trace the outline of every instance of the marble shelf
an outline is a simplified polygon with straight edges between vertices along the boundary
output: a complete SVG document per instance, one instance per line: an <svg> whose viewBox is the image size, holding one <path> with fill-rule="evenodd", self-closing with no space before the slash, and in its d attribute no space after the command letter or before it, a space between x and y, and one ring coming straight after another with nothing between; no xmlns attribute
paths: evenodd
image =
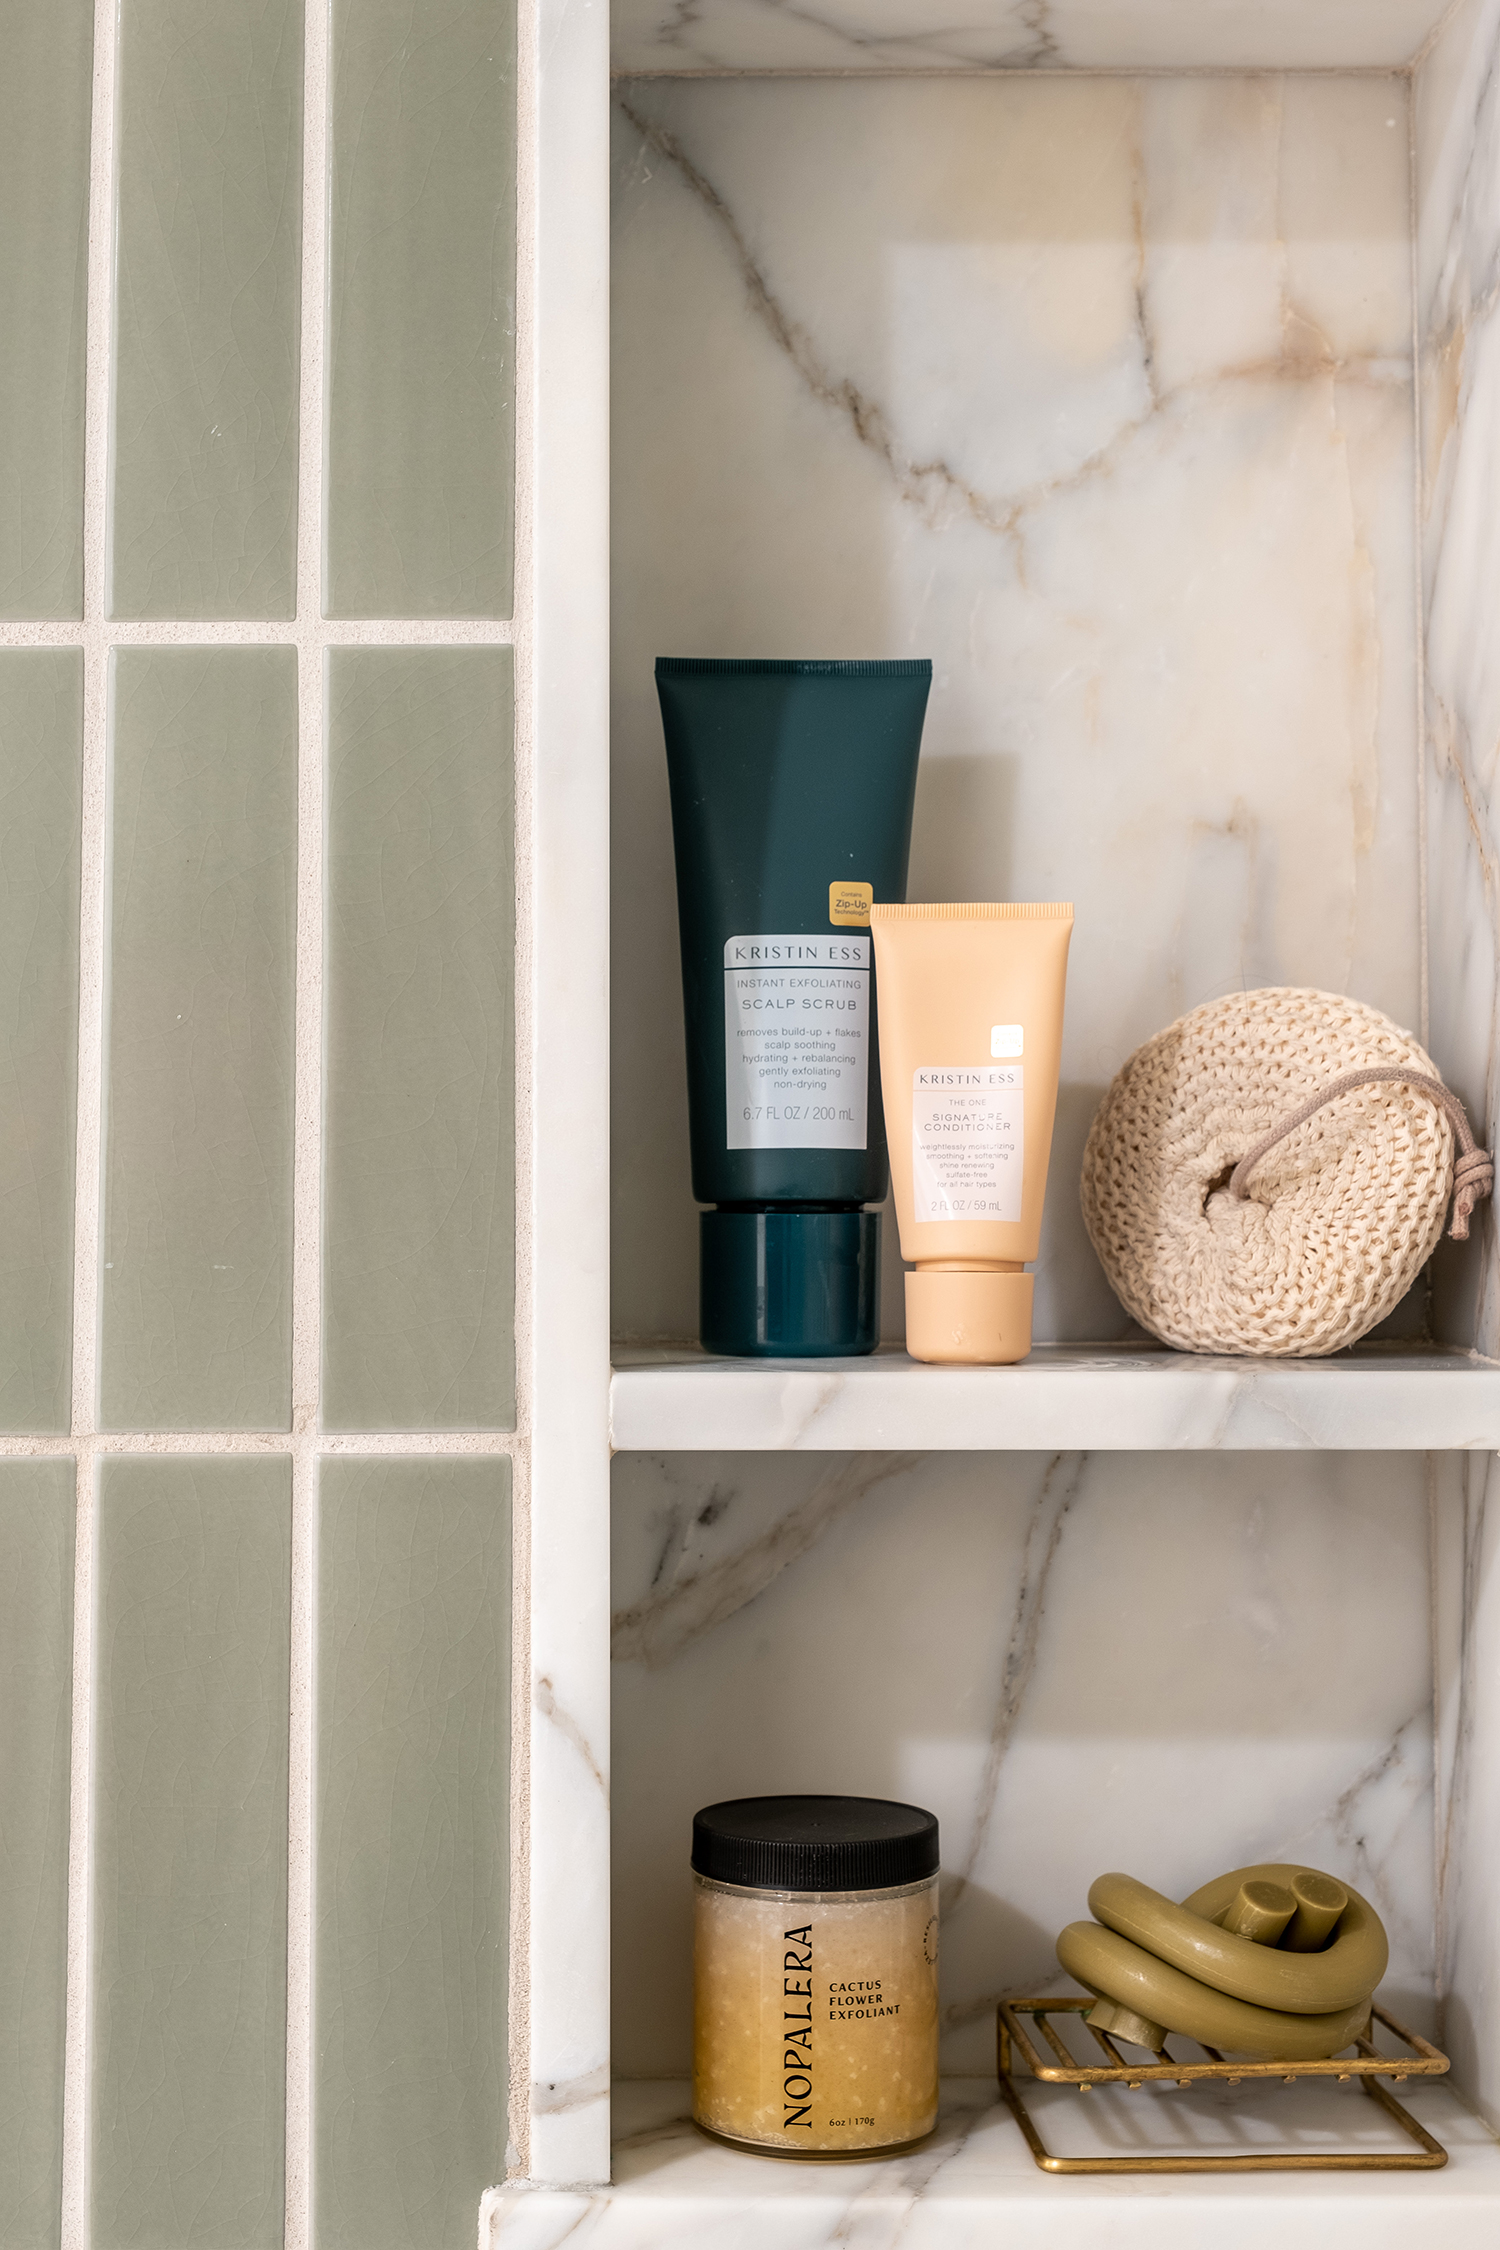
<svg viewBox="0 0 1500 2250"><path fill-rule="evenodd" d="M896 1346L853 1360L760 1362L719 1359L694 1349L616 1349L611 1392L611 1432L614 1451L1067 1450L1500 1450L1500 1364L1457 1349L1365 1346L1326 1361L1251 1361L1190 1356L1152 1347L1046 1345L1017 1367L993 1369L919 1366Z"/></svg>
<svg viewBox="0 0 1500 2250"><path fill-rule="evenodd" d="M1415 2240L1442 2241L1443 2250L1491 2250L1500 2221L1500 2147L1444 2085L1406 2086L1399 2096L1449 2151L1449 2164L1438 2172L1323 2172L1240 2175L1048 2176L1035 2166L991 2079L946 2080L943 2123L931 2144L905 2158L870 2164L787 2165L710 2144L687 2121L688 2087L677 2082L621 2083L615 2089L614 2184L599 2190L493 2190L482 2208L480 2250L548 2250L585 2239L592 2250L813 2250L851 2242L877 2250L988 2250L999 2239L1045 2240L1052 2250L1091 2250L1104 2239L1124 2250L1259 2250L1269 2240L1283 2250L1387 2250ZM1299 2146L1399 2148L1400 2132L1354 2088L1220 2090L1216 2103L1201 2105L1193 2140L1244 2151L1281 2135L1295 2100ZM1109 2090L1084 2104L1068 2088L1028 2086L1026 2098L1050 2143L1066 2154L1158 2143L1159 2128L1145 2104L1181 2104L1190 2097Z"/></svg>

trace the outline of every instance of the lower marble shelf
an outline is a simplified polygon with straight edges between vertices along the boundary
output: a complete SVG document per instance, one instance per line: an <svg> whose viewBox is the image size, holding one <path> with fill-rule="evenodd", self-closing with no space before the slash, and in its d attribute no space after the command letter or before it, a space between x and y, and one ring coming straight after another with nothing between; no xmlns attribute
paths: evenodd
<svg viewBox="0 0 1500 2250"><path fill-rule="evenodd" d="M1442 2084L1406 2085L1398 2098L1449 2150L1448 2166L1436 2172L1381 2172L1050 2176L1036 2168L991 2079L946 2080L942 2123L931 2142L904 2158L860 2163L794 2164L735 2151L701 2137L687 2120L688 2087L677 2082L619 2083L615 2089L615 2180L599 2191L502 2189L484 2198L480 2250L558 2250L566 2243L608 2250L987 2250L1007 2240L1043 2242L1056 2250L1194 2250L1391 2250L1428 2242L1449 2250L1491 2250L1500 2235L1500 2146ZM1252 2150L1293 2139L1300 2149L1410 2150L1411 2142L1357 2087L1302 2082L1295 2088L1099 2089L1085 2100L1068 2088L1023 2082L1027 2103L1053 2151L1066 2154Z"/></svg>
<svg viewBox="0 0 1500 2250"><path fill-rule="evenodd" d="M714 1358L695 1349L617 1349L611 1395L612 1441L616 1451L711 1450L1435 1450L1500 1449L1500 1365L1457 1349L1362 1346L1328 1360L1251 1361L1174 1353L1158 1347L1042 1345L1017 1367L923 1367L892 1346L867 1358L833 1361L740 1361Z"/></svg>

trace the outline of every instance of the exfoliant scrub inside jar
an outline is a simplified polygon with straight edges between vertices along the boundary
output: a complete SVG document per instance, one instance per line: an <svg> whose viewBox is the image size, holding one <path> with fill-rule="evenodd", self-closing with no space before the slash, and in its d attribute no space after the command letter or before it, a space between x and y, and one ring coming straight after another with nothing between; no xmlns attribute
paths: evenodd
<svg viewBox="0 0 1500 2250"><path fill-rule="evenodd" d="M908 2145L932 2131L937 2113L937 1822L921 1809L864 1798L748 1798L706 1809L694 1821L695 1953L694 2120L717 2136L780 2155L861 2155ZM868 1881L870 1876L907 1875L907 1881ZM760 1880L723 1881L722 1870Z"/></svg>

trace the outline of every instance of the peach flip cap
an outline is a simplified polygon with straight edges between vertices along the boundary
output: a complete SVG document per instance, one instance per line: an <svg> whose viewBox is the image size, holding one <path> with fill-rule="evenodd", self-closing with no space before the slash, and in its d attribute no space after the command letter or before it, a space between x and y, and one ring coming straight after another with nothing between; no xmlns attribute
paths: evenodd
<svg viewBox="0 0 1500 2250"><path fill-rule="evenodd" d="M1023 1271L964 1270L919 1267L906 1275L906 1351L916 1360L939 1363L1010 1364L1026 1358L1032 1347L1033 1276Z"/></svg>

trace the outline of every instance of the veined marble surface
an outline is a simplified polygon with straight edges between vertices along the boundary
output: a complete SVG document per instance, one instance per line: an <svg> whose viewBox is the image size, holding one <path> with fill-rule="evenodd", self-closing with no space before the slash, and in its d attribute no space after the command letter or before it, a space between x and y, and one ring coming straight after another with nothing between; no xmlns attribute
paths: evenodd
<svg viewBox="0 0 1500 2250"><path fill-rule="evenodd" d="M1293 1857L1347 1876L1387 1919L1393 1959L1384 1991L1396 2016L1425 2030L1433 2016L1433 1710L1426 1467L1421 1455L886 1454L620 1456L614 1467L614 2068L617 2076L681 2076L690 2064L690 1821L698 1805L739 1794L828 1790L895 1797L928 1805L942 1821L944 2067L973 2072L991 2064L995 1998L1060 1988L1053 1942L1099 1872L1119 1867L1178 1897L1225 1867Z"/></svg>
<svg viewBox="0 0 1500 2250"><path fill-rule="evenodd" d="M1397 67L1410 63L1443 15L1446 0L1176 0L968 0L937 6L934 0L613 0L613 65L618 72L1036 70L1077 68L1260 69Z"/></svg>
<svg viewBox="0 0 1500 2250"><path fill-rule="evenodd" d="M1083 1138L1102 1089L1133 1048L1186 1008L1240 986L1284 981L1355 993L1415 1029L1420 1013L1408 126L1405 82L1373 78L636 81L618 89L614 295L615 1333L639 1341L695 1334L697 1243L689 1177L673 874L655 655L930 655L936 667L917 803L913 898L1073 898L1077 906L1061 1095L1036 1292L1037 1336L1110 1340L1130 1330L1087 1245L1075 1190ZM899 1336L902 1304L894 1225L886 1226L885 1325Z"/></svg>
<svg viewBox="0 0 1500 2250"><path fill-rule="evenodd" d="M816 1452L854 1445L937 1450L1070 1446L1109 1451L1144 1450L1411 1448L1500 1448L1500 1366L1459 1351L1405 1351L1390 1345L1366 1345L1328 1361L1269 1361L1188 1355L1149 1346L1038 1346L1024 1363L1004 1368L921 1366L892 1345L865 1359L737 1362L686 1349L617 1347L611 1398L611 1441L618 1451L717 1449Z"/></svg>
<svg viewBox="0 0 1500 2250"><path fill-rule="evenodd" d="M1500 1855L1500 1578L1500 1468L1493 1457L1438 1457L1433 1464L1433 1493L1438 1793L1436 1806L1439 2035L1467 2097L1500 2131L1500 1887L1495 1880Z"/></svg>
<svg viewBox="0 0 1500 2250"><path fill-rule="evenodd" d="M988 2250L1015 2240L1060 2250L1257 2250L1392 2250L1418 2239L1452 2250L1491 2250L1500 2202L1500 2150L1443 2085L1404 2086L1399 2098L1450 2150L1447 2169L1434 2173L1306 2173L1239 2177L1048 2177L1035 2166L1008 2111L998 2105L992 2077L947 2081L938 2131L909 2156L870 2163L778 2163L711 2143L688 2123L689 2089L681 2083L621 2085L616 2095L615 2186L592 2193L491 2191L481 2209L480 2250L830 2250ZM1218 2091L1215 2096L1106 2090L1081 2100L1066 2087L1027 2087L1024 2097L1050 2146L1069 2154L1180 2150L1253 2151L1294 2128L1304 2148L1410 2149L1411 2144L1356 2087L1312 2088L1304 2081L1294 2089Z"/></svg>
<svg viewBox="0 0 1500 2250"><path fill-rule="evenodd" d="M1500 3L1466 0L1449 22L1416 83L1417 275L1422 421L1422 565L1425 623L1430 1049L1444 1074L1465 1098L1477 1126L1500 1110L1500 658L1500 516L1495 505L1500 486ZM1435 1266L1438 1331L1500 1350L1500 1266L1495 1205L1481 1206L1468 1247L1443 1246Z"/></svg>

